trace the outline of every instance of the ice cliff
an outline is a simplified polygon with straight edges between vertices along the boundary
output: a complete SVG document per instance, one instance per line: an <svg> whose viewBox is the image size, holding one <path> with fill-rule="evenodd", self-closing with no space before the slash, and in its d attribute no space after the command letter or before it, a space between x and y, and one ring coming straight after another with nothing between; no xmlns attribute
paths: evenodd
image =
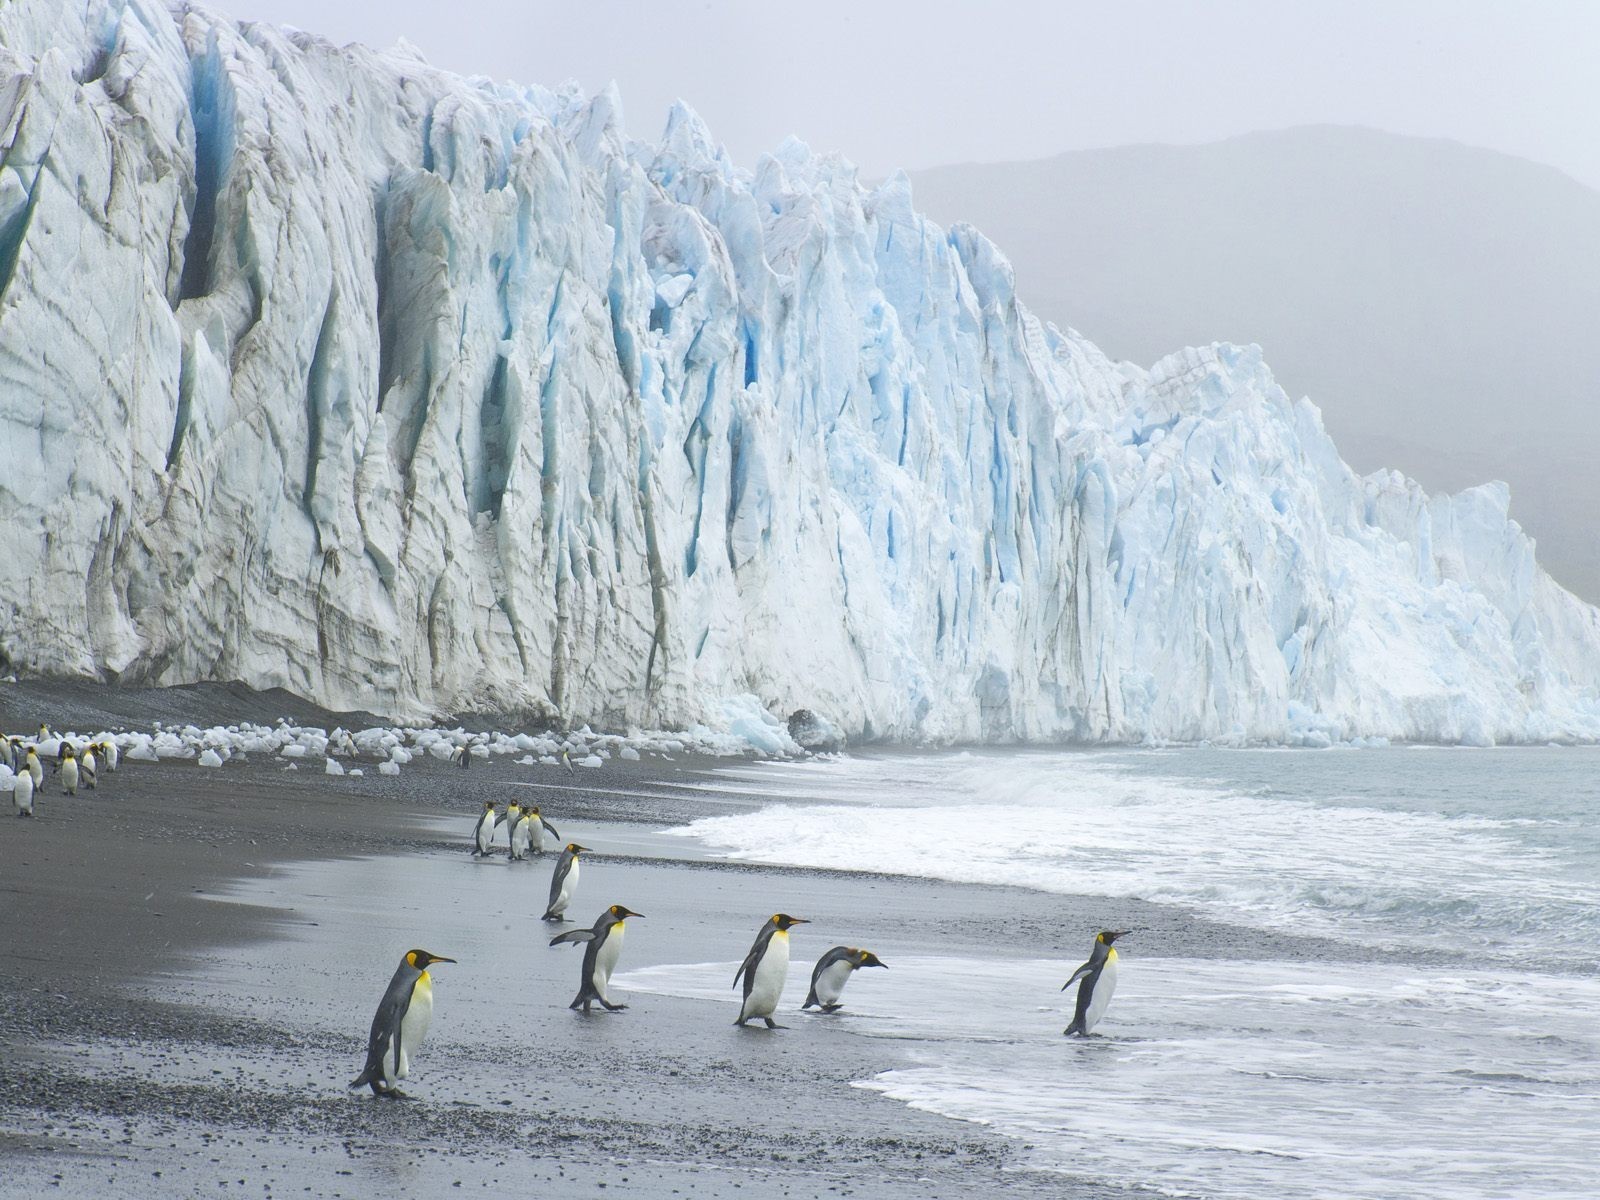
<svg viewBox="0 0 1600 1200"><path fill-rule="evenodd" d="M624 136L618 99L460 79L400 51L384 54L150 0L10 0L0 5L0 648L15 668L152 683L234 678L364 709L531 707L563 720L663 726L717 718L725 697L752 694L775 713L810 707L859 737L992 739L1401 738L1481 741L1600 737L1600 615L1550 582L1496 485L1438 498L1393 474L1359 478L1343 465L1312 404L1285 397L1253 347L1188 349L1141 371L1033 318L1015 295L1008 261L974 229L943 230L918 216L903 178L866 191L847 162L792 142L739 171L688 109L676 108L655 145Z"/></svg>

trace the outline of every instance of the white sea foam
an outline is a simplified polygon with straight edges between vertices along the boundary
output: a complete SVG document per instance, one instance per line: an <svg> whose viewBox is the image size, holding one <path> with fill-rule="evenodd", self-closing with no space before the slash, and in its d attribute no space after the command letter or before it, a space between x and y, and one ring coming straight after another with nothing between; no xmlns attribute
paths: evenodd
<svg viewBox="0 0 1600 1200"><path fill-rule="evenodd" d="M735 776L740 786L784 801L753 814L707 817L675 831L733 857L751 861L936 877L962 882L1011 884L1054 893L1130 897L1197 907L1234 921L1289 932L1378 943L1522 955L1531 939L1541 955L1590 946L1600 931L1600 889L1593 871L1574 871L1558 847L1522 837L1527 817L1455 814L1360 802L1315 800L1260 787L1161 777L1159 756L1133 756L1144 768L1128 770L1129 755L943 755L820 764L771 772L749 767Z"/></svg>

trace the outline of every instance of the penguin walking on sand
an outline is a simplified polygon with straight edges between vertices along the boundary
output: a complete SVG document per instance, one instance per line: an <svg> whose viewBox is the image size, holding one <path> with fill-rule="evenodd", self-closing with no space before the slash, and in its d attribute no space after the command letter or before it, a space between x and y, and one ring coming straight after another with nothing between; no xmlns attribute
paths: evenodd
<svg viewBox="0 0 1600 1200"><path fill-rule="evenodd" d="M487 799L484 810L474 827L473 857L485 857L491 855L493 835L496 824L495 802Z"/></svg>
<svg viewBox="0 0 1600 1200"><path fill-rule="evenodd" d="M78 756L78 766L80 779L84 786L91 790L97 790L97 762L92 745L85 747Z"/></svg>
<svg viewBox="0 0 1600 1200"><path fill-rule="evenodd" d="M534 855L543 855L546 844L546 834L550 838L552 845L560 845L560 835L554 826L542 817L540 807L535 806L524 810L529 822L530 845Z"/></svg>
<svg viewBox="0 0 1600 1200"><path fill-rule="evenodd" d="M735 975L734 987L743 982L743 999L739 1016L734 1023L739 1026L756 1017L762 1018L768 1029L780 1028L773 1018L786 978L790 955L789 930L795 925L809 921L778 912L762 926L749 952Z"/></svg>
<svg viewBox="0 0 1600 1200"><path fill-rule="evenodd" d="M579 855L590 850L575 843L568 843L556 864L551 883L549 904L542 919L548 921L558 921L562 919L576 889L580 873Z"/></svg>
<svg viewBox="0 0 1600 1200"><path fill-rule="evenodd" d="M888 967L875 954L862 949L843 946L836 946L825 953L817 962L812 972L810 988L806 1001L801 1006L803 1010L818 1007L824 1013L833 1013L842 1007L839 1000L845 985L855 971L863 967Z"/></svg>
<svg viewBox="0 0 1600 1200"><path fill-rule="evenodd" d="M589 1014L592 1003L597 1001L609 1012L625 1010L627 1006L609 1001L608 984L621 950L624 933L624 923L627 918L644 916L621 905L613 905L600 915L591 929L570 930L551 939L550 946L566 943L585 943L579 992L568 1008Z"/></svg>
<svg viewBox="0 0 1600 1200"><path fill-rule="evenodd" d="M26 817L31 819L34 815L33 799L35 790L33 776L25 771L16 775L12 781L12 791L15 809L19 818Z"/></svg>
<svg viewBox="0 0 1600 1200"><path fill-rule="evenodd" d="M563 749L560 756L560 761L569 775L575 775L575 769L571 761L568 750Z"/></svg>
<svg viewBox="0 0 1600 1200"><path fill-rule="evenodd" d="M395 1084L408 1077L410 1063L427 1033L433 1010L432 982L428 968L436 963L457 961L414 948L405 954L380 1003L371 1025L365 1068L348 1086L353 1090L368 1085L376 1096L401 1099L408 1098Z"/></svg>
<svg viewBox="0 0 1600 1200"><path fill-rule="evenodd" d="M36 791L42 789L44 778L44 770L35 746L29 745L25 761L25 769L32 779Z"/></svg>
<svg viewBox="0 0 1600 1200"><path fill-rule="evenodd" d="M470 766L470 746L463 745L456 754L455 758L457 766L462 769L468 769Z"/></svg>
<svg viewBox="0 0 1600 1200"><path fill-rule="evenodd" d="M119 752L115 741L108 736L102 743L101 759L106 770L113 774L117 772L119 763Z"/></svg>
<svg viewBox="0 0 1600 1200"><path fill-rule="evenodd" d="M75 796L79 781L79 772L77 758L70 754L58 760L58 772L61 779L64 795ZM61 745L66 746L65 739Z"/></svg>
<svg viewBox="0 0 1600 1200"><path fill-rule="evenodd" d="M1077 969L1062 987L1063 992L1075 982L1080 982L1074 1018L1065 1031L1065 1035L1088 1036L1103 1016L1115 991L1118 971L1118 953L1113 946L1114 941L1132 931L1102 931L1097 936L1089 960Z"/></svg>

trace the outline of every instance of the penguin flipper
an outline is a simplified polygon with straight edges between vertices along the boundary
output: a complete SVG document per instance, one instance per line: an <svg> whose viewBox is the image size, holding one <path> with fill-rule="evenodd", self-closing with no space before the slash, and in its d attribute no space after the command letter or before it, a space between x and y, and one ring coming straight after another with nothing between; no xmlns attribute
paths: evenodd
<svg viewBox="0 0 1600 1200"><path fill-rule="evenodd" d="M593 930L587 929L575 929L559 935L551 939L549 944L553 946L564 943L579 943L592 941L596 936Z"/></svg>
<svg viewBox="0 0 1600 1200"><path fill-rule="evenodd" d="M1087 962L1076 970L1066 983L1063 984L1061 990L1064 991L1074 983L1080 981L1093 972L1095 965L1091 962Z"/></svg>
<svg viewBox="0 0 1600 1200"><path fill-rule="evenodd" d="M362 1072L348 1085L352 1090L367 1085L375 1086L383 1082L383 1062L392 1049L397 1065L400 1047L400 1028L404 1013L400 990L392 985L380 1003L370 1031L366 1062Z"/></svg>
<svg viewBox="0 0 1600 1200"><path fill-rule="evenodd" d="M541 817L541 822L545 831L552 837L559 841L560 835L554 826L549 822Z"/></svg>

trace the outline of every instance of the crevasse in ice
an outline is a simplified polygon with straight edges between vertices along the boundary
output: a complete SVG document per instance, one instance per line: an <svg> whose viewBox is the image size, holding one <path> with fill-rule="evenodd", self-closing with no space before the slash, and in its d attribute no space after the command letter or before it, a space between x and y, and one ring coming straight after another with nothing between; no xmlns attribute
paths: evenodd
<svg viewBox="0 0 1600 1200"><path fill-rule="evenodd" d="M854 736L945 739L1535 740L1600 737L1600 617L1541 573L1498 485L1432 498L1396 474L1358 478L1341 462L1312 404L1284 396L1253 346L1188 349L1141 371L1033 318L1016 297L1008 261L973 228L941 229L917 215L903 177L868 191L847 162L792 141L741 172L687 108L673 110L659 144L627 139L617 98L459 79L403 50L385 54L149 0L14 0L0 9L0 548L0 649L22 669L159 683L232 678L365 709L530 708L561 719L665 727L809 708Z"/></svg>

